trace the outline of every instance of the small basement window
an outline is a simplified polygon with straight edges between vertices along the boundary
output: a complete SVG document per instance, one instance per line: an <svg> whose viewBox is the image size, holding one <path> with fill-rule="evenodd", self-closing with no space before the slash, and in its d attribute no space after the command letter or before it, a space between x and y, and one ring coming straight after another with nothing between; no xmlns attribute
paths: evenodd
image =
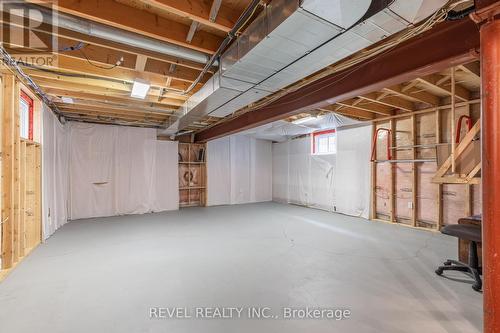
<svg viewBox="0 0 500 333"><path fill-rule="evenodd" d="M317 132L312 134L312 155L319 155L336 154L337 150L336 141L336 130L327 130L325 131Z"/></svg>
<svg viewBox="0 0 500 333"><path fill-rule="evenodd" d="M27 139L29 140L33 140L33 99L31 98L25 93L21 90L20 101L20 134L21 138Z"/></svg>

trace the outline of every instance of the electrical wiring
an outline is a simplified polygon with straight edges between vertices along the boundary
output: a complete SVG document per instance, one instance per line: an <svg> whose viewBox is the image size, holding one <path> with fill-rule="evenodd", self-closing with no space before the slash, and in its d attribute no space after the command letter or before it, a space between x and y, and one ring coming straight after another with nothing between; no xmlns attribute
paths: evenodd
<svg viewBox="0 0 500 333"><path fill-rule="evenodd" d="M24 72L17 62L17 61L12 58L2 45L0 45L0 55L2 58L4 63L12 73L22 80L25 84L33 90L35 94L39 96L46 106L47 105L58 117L61 113L59 109L38 85L33 81L31 77Z"/></svg>
<svg viewBox="0 0 500 333"><path fill-rule="evenodd" d="M97 64L94 63L89 59L82 48L82 49L79 49L79 50L81 54L86 60L89 64L95 67L106 70L111 70L119 66L123 63L124 60L123 55L114 65L108 66L104 66ZM85 45L88 46L88 45L89 44Z"/></svg>
<svg viewBox="0 0 500 333"><path fill-rule="evenodd" d="M85 53L83 49L90 45L91 44L84 44L83 42L79 42L73 46L66 47L59 50L59 52L79 51L81 54L89 64L93 66L101 69L110 70L115 68L119 66L123 63L124 59L123 55L114 65L108 66L104 66L99 64L95 64L92 60L91 61Z"/></svg>

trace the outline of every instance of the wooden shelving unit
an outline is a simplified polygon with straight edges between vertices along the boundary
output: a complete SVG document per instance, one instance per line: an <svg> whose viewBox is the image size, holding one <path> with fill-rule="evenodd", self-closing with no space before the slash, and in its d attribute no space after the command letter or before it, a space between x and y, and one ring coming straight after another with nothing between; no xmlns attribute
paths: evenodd
<svg viewBox="0 0 500 333"><path fill-rule="evenodd" d="M180 207L206 206L206 148L205 144L184 143L179 143L179 203Z"/></svg>

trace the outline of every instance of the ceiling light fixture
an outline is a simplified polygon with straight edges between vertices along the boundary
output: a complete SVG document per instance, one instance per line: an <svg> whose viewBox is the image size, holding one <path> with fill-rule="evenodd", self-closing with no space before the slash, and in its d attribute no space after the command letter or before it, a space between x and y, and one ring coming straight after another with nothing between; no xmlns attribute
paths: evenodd
<svg viewBox="0 0 500 333"><path fill-rule="evenodd" d="M136 79L133 83L133 85L131 93L131 97L135 98L144 99L145 99L151 86L148 82L142 80Z"/></svg>
<svg viewBox="0 0 500 333"><path fill-rule="evenodd" d="M73 98L69 97L62 96L64 97L61 97L62 102L66 104L74 104L74 102Z"/></svg>

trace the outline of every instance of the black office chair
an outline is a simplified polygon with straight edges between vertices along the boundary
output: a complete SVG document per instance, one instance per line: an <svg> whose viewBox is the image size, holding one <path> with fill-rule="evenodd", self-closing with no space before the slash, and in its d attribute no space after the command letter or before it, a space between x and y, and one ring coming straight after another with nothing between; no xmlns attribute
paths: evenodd
<svg viewBox="0 0 500 333"><path fill-rule="evenodd" d="M440 231L444 234L452 236L469 241L469 264L468 264L455 260L448 259L443 266L437 267L436 274L441 276L445 270L463 271L461 272L471 273L475 281L472 287L475 291L480 291L482 288L482 283L478 261L477 244L481 242L481 227L474 225L458 224L456 225L447 225Z"/></svg>

